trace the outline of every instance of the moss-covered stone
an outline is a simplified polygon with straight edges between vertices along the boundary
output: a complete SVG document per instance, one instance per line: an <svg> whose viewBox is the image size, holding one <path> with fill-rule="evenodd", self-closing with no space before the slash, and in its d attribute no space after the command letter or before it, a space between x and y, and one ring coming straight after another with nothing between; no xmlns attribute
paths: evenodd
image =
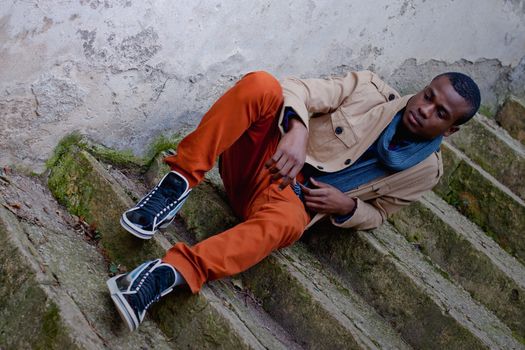
<svg viewBox="0 0 525 350"><path fill-rule="evenodd" d="M498 137L496 133L492 131L480 121L475 118L461 127L461 131L451 136L448 140L455 146L463 152L472 160L510 189L521 198L525 198L525 183L521 177L525 172L525 160L523 156Z"/></svg>
<svg viewBox="0 0 525 350"><path fill-rule="evenodd" d="M161 180L163 176L171 170L169 166L163 161L165 157L170 154L174 154L176 152L172 149L167 149L169 150L162 151L153 158L149 165L148 169L144 175L145 182L149 189L153 187Z"/></svg>
<svg viewBox="0 0 525 350"><path fill-rule="evenodd" d="M432 349L455 348L484 348L478 339L441 310L439 306L416 284L408 276L399 270L395 262L396 258L387 252L376 249L367 238L368 233L362 232L352 232L334 227L329 223L320 223L304 236L304 242L326 262L331 264L339 274L348 279L351 286L385 318L403 337L410 344L416 348Z"/></svg>
<svg viewBox="0 0 525 350"><path fill-rule="evenodd" d="M0 348L13 349L31 348L36 349L74 349L78 348L62 321L58 307L49 297L37 279L24 256L12 241L0 217Z"/></svg>
<svg viewBox="0 0 525 350"><path fill-rule="evenodd" d="M459 282L471 295L475 299L481 302L491 310L519 336L525 337L525 324L522 319L525 314L525 300L522 296L525 291L505 273L485 254L473 246L462 233L449 224L453 219L453 214L445 215L447 220L437 215L432 207L426 201L413 203L408 207L396 213L389 219L402 234L449 274L451 278ZM464 230L471 229L463 225Z"/></svg>
<svg viewBox="0 0 525 350"><path fill-rule="evenodd" d="M434 191L480 227L500 244L502 248L525 263L525 241L522 236L525 231L525 207L504 191L495 185L465 160L461 159L456 153L444 145L442 149L445 173Z"/></svg>
<svg viewBox="0 0 525 350"><path fill-rule="evenodd" d="M264 309L281 322L284 327L297 336L299 343L306 347L318 349L356 349L360 348L351 333L340 324L329 311L321 306L296 278L292 276L283 264L278 262L275 257L271 256L242 274L242 278L245 284L262 303Z"/></svg>
<svg viewBox="0 0 525 350"><path fill-rule="evenodd" d="M510 96L504 103L497 113L496 120L502 127L506 129L511 136L517 139L522 143L525 144L525 103L517 98Z"/></svg>
<svg viewBox="0 0 525 350"><path fill-rule="evenodd" d="M85 149L97 159L105 163L136 170L138 172L142 172L145 168L147 162L143 159L134 155L132 151L128 150L118 151L112 149L92 142L88 140L85 140L82 145L84 149Z"/></svg>
<svg viewBox="0 0 525 350"><path fill-rule="evenodd" d="M98 161L85 150L73 145L56 162L50 173L48 184L54 195L74 213L82 216L101 233L101 244L112 262L131 268L146 260L163 256L167 247L154 238L148 241L137 239L120 227L119 221L121 214L134 204L130 199L108 174ZM161 329L183 347L200 348L247 348L249 343L232 328L231 324L218 308L210 302L210 296L203 292L194 296L177 292L164 299L162 303L148 312L158 322Z"/></svg>
<svg viewBox="0 0 525 350"><path fill-rule="evenodd" d="M197 295L191 295L189 291L185 290L181 290L170 295L160 304L155 305L151 312L152 316L160 326L164 333L182 347L205 349L247 349L251 347L245 342L239 336L229 323L224 321L224 316L219 313L216 308L221 301L213 297L209 291L204 291Z"/></svg>
<svg viewBox="0 0 525 350"><path fill-rule="evenodd" d="M193 190L187 201L181 211L181 215L184 219L188 228L194 233L195 237L199 241L225 230L235 225L238 221L231 209L217 193L213 187L208 182L203 182Z"/></svg>
<svg viewBox="0 0 525 350"><path fill-rule="evenodd" d="M48 185L54 196L73 213L83 218L101 233L101 244L113 261L124 266L133 266L145 260L163 255L164 251L150 241L141 240L131 235L120 226L119 221L121 214L134 204L122 189L118 187L99 163L86 151L76 146L72 146L55 164L50 173Z"/></svg>
<svg viewBox="0 0 525 350"><path fill-rule="evenodd" d="M146 162L141 158L134 155L130 150L118 151L112 149L93 142L78 132L74 132L61 139L55 148L51 157L46 162L47 169L53 168L62 157L65 154L69 152L70 148L74 146L88 151L96 158L101 161L114 165L125 167L139 171L143 170Z"/></svg>
<svg viewBox="0 0 525 350"><path fill-rule="evenodd" d="M147 165L150 166L152 161L154 160L157 155L168 150L175 150L182 139L185 133L183 132L178 132L168 137L163 135L161 135L154 139L148 147L147 153L147 157L149 161Z"/></svg>

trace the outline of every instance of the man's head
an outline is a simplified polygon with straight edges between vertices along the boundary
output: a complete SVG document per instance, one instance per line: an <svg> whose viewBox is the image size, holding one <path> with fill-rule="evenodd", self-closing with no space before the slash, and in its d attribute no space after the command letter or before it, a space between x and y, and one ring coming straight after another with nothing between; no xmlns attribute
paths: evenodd
<svg viewBox="0 0 525 350"><path fill-rule="evenodd" d="M418 93L409 99L403 115L403 124L408 131L417 136L424 139L432 139L440 135L448 136L459 130L459 126L472 118L480 107L480 92L478 87L474 81L469 77L461 73L451 72L438 75L431 82L431 83Z"/></svg>

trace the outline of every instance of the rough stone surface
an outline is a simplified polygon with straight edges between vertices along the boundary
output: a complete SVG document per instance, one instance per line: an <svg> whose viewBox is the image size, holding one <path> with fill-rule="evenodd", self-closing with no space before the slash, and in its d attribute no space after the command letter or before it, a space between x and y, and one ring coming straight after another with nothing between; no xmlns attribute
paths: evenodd
<svg viewBox="0 0 525 350"><path fill-rule="evenodd" d="M460 131L447 138L447 141L456 147L464 153L473 161L520 197L521 199L525 199L525 183L521 177L525 172L525 152L524 147L508 137L508 135L491 120L481 115L478 115L466 124L462 126ZM523 117L525 123L525 107Z"/></svg>
<svg viewBox="0 0 525 350"><path fill-rule="evenodd" d="M511 331L492 314L471 299L467 293L450 282L403 238L386 225L370 232L349 232L326 223L317 226L316 230L305 237L307 244L340 275L347 279L346 283L354 289L399 331L407 342L416 348L524 348L512 335Z"/></svg>
<svg viewBox="0 0 525 350"><path fill-rule="evenodd" d="M322 349L379 348L391 347L399 349L406 349L410 348L399 336L361 297L337 282L333 275L326 274L322 265L300 243L274 254L241 275L246 285L262 303L264 309L268 312L296 337L299 343L308 348Z"/></svg>
<svg viewBox="0 0 525 350"><path fill-rule="evenodd" d="M496 119L499 124L508 131L510 135L518 140L525 145L525 102L515 97L509 97L504 103L496 115Z"/></svg>
<svg viewBox="0 0 525 350"><path fill-rule="evenodd" d="M268 70L280 78L289 75L313 77L341 74L352 69L373 69L402 91L409 92L424 85L433 74L447 70L466 71L478 79L484 95L484 104L492 106L509 91L523 98L525 18L520 1L481 2L476 5L459 1L435 2L422 0L338 1L317 2L306 0L295 3L291 12L289 3L264 0L257 0L248 5L217 0L202 2L183 0L175 5L170 2L121 0L113 1L91 0L51 2L6 0L0 3L0 125L0 165L18 163L40 172L58 139L74 130L79 130L105 145L141 155L148 140L161 133L170 134L176 129L193 126L214 100L239 77L251 70ZM457 31L465 25L465 18L471 19L468 31Z"/></svg>
<svg viewBox="0 0 525 350"><path fill-rule="evenodd" d="M80 215L100 232L102 246L114 264L118 264L124 269L133 267L147 259L162 257L171 244L162 236L158 235L148 242L134 237L121 228L118 222L122 213L134 204L121 186L119 181L111 176L108 170L86 151L73 143L59 157L51 170L49 185L54 195L74 213ZM247 327L221 300L213 291L205 288L198 294L192 295L186 290L166 296L161 303L148 312L167 336L182 347L211 348L221 347L241 349L256 348L265 348L263 338L257 338Z"/></svg>
<svg viewBox="0 0 525 350"><path fill-rule="evenodd" d="M138 332L130 333L117 314L107 293L105 282L109 277L107 263L92 241L88 239L73 218L59 206L39 179L15 175L9 185L2 188L0 212L0 228L2 239L2 249L0 255L2 274L0 287L3 303L0 307L0 313L3 317L0 326L0 347L14 348L59 349L71 348L98 349L104 348L113 349L148 348L171 349L164 336L150 321L146 321Z"/></svg>
<svg viewBox="0 0 525 350"><path fill-rule="evenodd" d="M511 257L483 232L435 194L427 193L420 202L415 203L393 215L390 220L399 232L403 234L409 242L430 258L444 270L450 278L459 282L470 294L473 298L481 302L491 310L521 338L525 340L525 325L523 321L525 310L525 268L515 259Z"/></svg>
<svg viewBox="0 0 525 350"><path fill-rule="evenodd" d="M525 206L522 200L505 187L499 183L491 176L449 144L443 143L442 148L443 160L445 172L439 183L433 190L480 227L498 243L505 250L523 262L525 261L525 241L521 238L525 228Z"/></svg>

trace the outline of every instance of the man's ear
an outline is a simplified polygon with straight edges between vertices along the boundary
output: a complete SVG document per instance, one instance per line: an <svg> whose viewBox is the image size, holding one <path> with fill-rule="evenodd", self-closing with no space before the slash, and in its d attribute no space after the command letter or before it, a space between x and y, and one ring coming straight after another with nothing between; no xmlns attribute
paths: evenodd
<svg viewBox="0 0 525 350"><path fill-rule="evenodd" d="M460 127L456 125L452 125L450 128L443 133L443 136L447 137L453 134L459 130L460 128Z"/></svg>

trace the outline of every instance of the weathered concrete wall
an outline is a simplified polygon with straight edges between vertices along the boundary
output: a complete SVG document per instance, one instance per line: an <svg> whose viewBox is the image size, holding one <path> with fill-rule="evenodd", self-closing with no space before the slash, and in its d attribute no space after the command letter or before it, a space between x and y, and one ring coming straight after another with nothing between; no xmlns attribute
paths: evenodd
<svg viewBox="0 0 525 350"><path fill-rule="evenodd" d="M173 132L176 128L194 126L198 119L220 93L241 75L252 70L265 69L280 77L288 75L319 76L342 73L350 69L373 69L403 92L411 92L436 73L451 69L463 70L478 79L483 91L485 105L494 106L501 97L511 92L520 96L525 95L525 0L439 1L413 0L282 1L258 0L247 2L210 0L206 1L102 0L24 1L6 0L0 3L0 164L22 164L39 171L59 138L76 129L107 145L122 149L129 148L139 155L154 135Z"/></svg>

